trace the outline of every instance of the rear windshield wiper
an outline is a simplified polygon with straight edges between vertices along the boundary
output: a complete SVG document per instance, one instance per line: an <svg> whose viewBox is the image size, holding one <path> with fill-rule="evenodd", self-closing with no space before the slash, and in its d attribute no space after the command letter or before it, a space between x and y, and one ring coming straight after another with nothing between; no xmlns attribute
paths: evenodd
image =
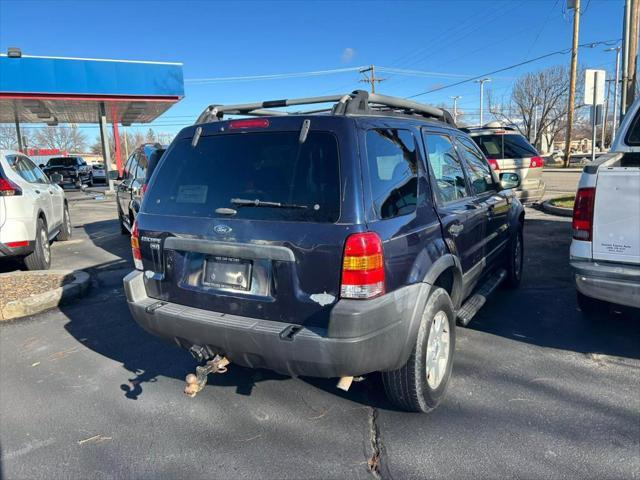
<svg viewBox="0 0 640 480"><path fill-rule="evenodd" d="M237 206L248 207L263 207L272 208L295 209L306 209L309 207L306 205L290 204L278 202L263 201L256 199L254 200L238 198L231 198L230 203Z"/></svg>

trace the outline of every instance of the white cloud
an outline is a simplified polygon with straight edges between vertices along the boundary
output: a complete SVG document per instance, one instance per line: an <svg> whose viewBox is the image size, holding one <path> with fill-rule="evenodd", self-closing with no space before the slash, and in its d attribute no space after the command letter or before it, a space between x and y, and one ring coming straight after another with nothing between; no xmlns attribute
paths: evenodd
<svg viewBox="0 0 640 480"><path fill-rule="evenodd" d="M343 63L347 63L351 61L354 57L356 53L355 49L351 48L352 47L348 47L343 50L343 51L341 55L341 60Z"/></svg>

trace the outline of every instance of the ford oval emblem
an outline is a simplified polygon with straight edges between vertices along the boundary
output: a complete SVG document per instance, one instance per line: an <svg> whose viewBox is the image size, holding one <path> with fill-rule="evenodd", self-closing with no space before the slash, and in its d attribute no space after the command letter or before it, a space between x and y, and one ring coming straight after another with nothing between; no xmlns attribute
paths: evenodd
<svg viewBox="0 0 640 480"><path fill-rule="evenodd" d="M231 233L232 229L231 227L224 225L216 225L214 228L214 232L218 234L227 234Z"/></svg>

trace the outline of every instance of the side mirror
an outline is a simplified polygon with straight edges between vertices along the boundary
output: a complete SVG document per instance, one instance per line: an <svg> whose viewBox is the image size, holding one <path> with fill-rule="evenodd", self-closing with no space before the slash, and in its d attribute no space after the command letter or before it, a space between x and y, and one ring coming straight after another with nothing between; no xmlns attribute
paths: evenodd
<svg viewBox="0 0 640 480"><path fill-rule="evenodd" d="M45 164L40 164L39 167L41 169L45 168Z"/></svg>
<svg viewBox="0 0 640 480"><path fill-rule="evenodd" d="M504 172L499 175L501 185L503 190L511 189L519 187L521 183L521 177L516 173Z"/></svg>
<svg viewBox="0 0 640 480"><path fill-rule="evenodd" d="M49 176L51 182L54 183L59 184L63 182L63 177L62 175L57 173L54 173Z"/></svg>

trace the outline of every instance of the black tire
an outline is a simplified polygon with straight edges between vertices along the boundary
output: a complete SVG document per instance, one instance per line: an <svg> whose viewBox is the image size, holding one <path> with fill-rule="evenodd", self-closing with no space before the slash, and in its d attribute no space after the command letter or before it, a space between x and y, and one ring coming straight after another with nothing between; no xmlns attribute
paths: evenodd
<svg viewBox="0 0 640 480"><path fill-rule="evenodd" d="M89 187L93 187L94 183L93 179L93 175L91 173L89 176L88 185Z"/></svg>
<svg viewBox="0 0 640 480"><path fill-rule="evenodd" d="M72 229L69 211L67 203L63 208L63 222L61 226L61 229L57 236L57 241L66 241L70 239L72 235Z"/></svg>
<svg viewBox="0 0 640 480"><path fill-rule="evenodd" d="M587 320L598 320L606 318L609 313L609 304L604 301L587 296L576 290L576 295L578 307Z"/></svg>
<svg viewBox="0 0 640 480"><path fill-rule="evenodd" d="M75 183L75 186L76 188L81 190L83 185L83 183L81 177L78 177L78 178Z"/></svg>
<svg viewBox="0 0 640 480"><path fill-rule="evenodd" d="M523 228L521 224L516 233L509 242L509 243L505 252L506 257L505 260L507 275L504 285L508 288L518 288L521 282L524 264L524 253Z"/></svg>
<svg viewBox="0 0 640 480"><path fill-rule="evenodd" d="M386 394L390 401L400 408L407 411L428 413L436 407L444 397L450 379L455 349L455 326L456 318L451 300L447 292L441 288L437 288L430 295L425 308L414 347L405 365L396 370L381 373ZM441 377L436 373L436 377L430 376L435 372L427 367L427 355L437 354L442 349L446 342L439 343L439 349L429 342L431 335L437 331L433 329L436 322L445 328L448 335L448 350L442 360L446 359L446 363L442 369ZM432 341L437 341L440 337L434 337Z"/></svg>
<svg viewBox="0 0 640 480"><path fill-rule="evenodd" d="M39 218L37 221L36 230L36 234L34 251L24 258L24 264L28 270L47 270L50 268L51 256L46 226L43 220Z"/></svg>

